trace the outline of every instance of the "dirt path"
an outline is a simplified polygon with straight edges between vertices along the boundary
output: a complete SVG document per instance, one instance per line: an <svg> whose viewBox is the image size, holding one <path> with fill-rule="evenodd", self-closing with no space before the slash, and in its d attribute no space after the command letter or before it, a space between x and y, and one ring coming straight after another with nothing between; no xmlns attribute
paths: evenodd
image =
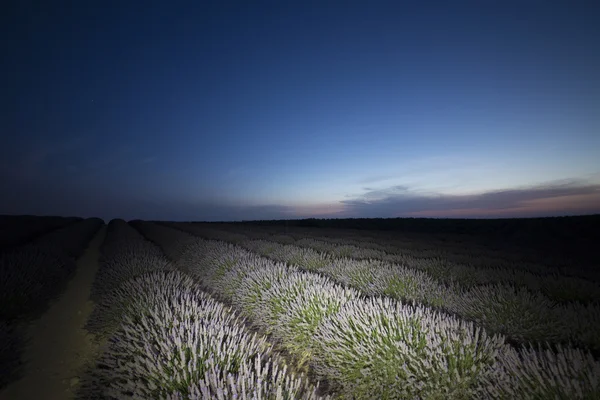
<svg viewBox="0 0 600 400"><path fill-rule="evenodd" d="M0 400L54 400L73 399L79 382L79 375L88 361L94 359L99 346L94 342L93 335L84 330L84 326L93 308L93 302L89 299L91 287L98 267L99 248L105 238L106 226L104 226L91 241L85 252L77 262L77 270L64 292L41 318L32 322L28 328L30 343L24 353L25 364L23 378L7 386L0 394Z"/></svg>

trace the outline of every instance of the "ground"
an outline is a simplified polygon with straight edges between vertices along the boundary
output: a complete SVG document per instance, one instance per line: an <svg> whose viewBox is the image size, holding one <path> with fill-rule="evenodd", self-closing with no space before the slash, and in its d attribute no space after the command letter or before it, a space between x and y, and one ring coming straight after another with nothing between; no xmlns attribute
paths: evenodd
<svg viewBox="0 0 600 400"><path fill-rule="evenodd" d="M89 299L92 284L98 268L99 250L106 234L106 227L103 227L92 240L84 253L77 263L77 269L66 290L57 300L53 302L47 312L39 319L31 322L27 328L29 343L24 353L25 365L22 378L8 386L0 392L0 400L38 400L42 399L53 400L73 399L86 363L96 358L99 346L92 335L83 328L95 304Z"/></svg>

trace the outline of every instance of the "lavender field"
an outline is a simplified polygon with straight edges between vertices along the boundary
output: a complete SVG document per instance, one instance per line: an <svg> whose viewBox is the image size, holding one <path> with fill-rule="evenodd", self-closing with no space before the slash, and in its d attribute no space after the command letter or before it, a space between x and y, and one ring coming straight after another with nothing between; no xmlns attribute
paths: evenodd
<svg viewBox="0 0 600 400"><path fill-rule="evenodd" d="M600 1L197 1L150 1L142 3L123 1L12 1L0 13L4 34L0 172L0 400L600 400Z"/></svg>
<svg viewBox="0 0 600 400"><path fill-rule="evenodd" d="M280 225L186 223L112 220L107 227L89 296L94 306L84 325L99 349L78 373L76 385L66 398L94 399L599 399L600 391L600 276L592 264L569 265L568 260L477 244L459 235L399 235L373 230L313 228ZM27 363L22 360L21 320L35 320L61 292L73 273L74 262L103 223L98 219L59 222L47 232L33 227L31 241L5 247L0 255L2 276L0 336L1 389L21 379Z"/></svg>

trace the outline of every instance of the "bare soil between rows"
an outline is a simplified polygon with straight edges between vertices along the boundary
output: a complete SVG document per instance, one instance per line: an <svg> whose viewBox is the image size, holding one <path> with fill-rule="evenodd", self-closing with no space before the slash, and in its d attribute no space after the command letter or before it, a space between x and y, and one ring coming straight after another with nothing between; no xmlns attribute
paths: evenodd
<svg viewBox="0 0 600 400"><path fill-rule="evenodd" d="M51 305L46 313L26 326L28 344L24 351L23 357L24 365L22 378L10 384L0 392L0 400L61 400L74 399L82 375L87 365L97 358L99 346L93 335L85 330L85 325L94 305L90 298L91 288L99 265L100 247L106 234L106 226L103 226L90 242L87 249L77 262L77 268L66 289Z"/></svg>

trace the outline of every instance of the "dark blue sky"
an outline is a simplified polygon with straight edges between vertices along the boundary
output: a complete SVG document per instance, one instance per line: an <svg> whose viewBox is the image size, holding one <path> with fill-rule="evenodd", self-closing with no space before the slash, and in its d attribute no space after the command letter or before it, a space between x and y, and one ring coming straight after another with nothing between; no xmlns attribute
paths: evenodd
<svg viewBox="0 0 600 400"><path fill-rule="evenodd" d="M530 1L350 2L151 2L63 2L19 1L2 16L3 35L0 191L0 212L156 219L230 220L259 218L432 216L437 217L499 217L582 214L600 211L600 2Z"/></svg>

